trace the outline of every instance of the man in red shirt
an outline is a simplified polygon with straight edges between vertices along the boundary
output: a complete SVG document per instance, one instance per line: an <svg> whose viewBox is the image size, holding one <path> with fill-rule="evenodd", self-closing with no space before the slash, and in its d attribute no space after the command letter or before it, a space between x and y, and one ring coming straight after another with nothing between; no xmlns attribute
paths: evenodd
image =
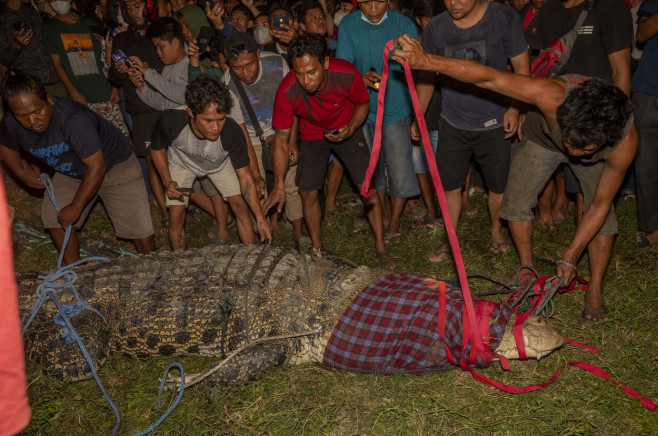
<svg viewBox="0 0 658 436"><path fill-rule="evenodd" d="M353 179L360 187L367 169L370 155L361 128L369 112L369 97L360 73L352 63L336 58L330 58L324 37L313 34L305 34L292 41L287 51L294 67L286 76L278 88L275 99L272 124L275 129L275 139L273 147L275 184L263 207L268 210L278 203L280 212L285 202L284 177L287 166L298 162L297 182L302 200L304 216L312 243L312 255L323 256L321 232L321 211L318 199L318 190L323 187L329 154L333 151L341 160ZM383 238L382 205L377 195L364 199L367 217L374 232L376 255L383 267L393 269L397 267L397 262L387 251ZM295 115L299 117L301 142L298 156L290 152L287 146Z"/></svg>

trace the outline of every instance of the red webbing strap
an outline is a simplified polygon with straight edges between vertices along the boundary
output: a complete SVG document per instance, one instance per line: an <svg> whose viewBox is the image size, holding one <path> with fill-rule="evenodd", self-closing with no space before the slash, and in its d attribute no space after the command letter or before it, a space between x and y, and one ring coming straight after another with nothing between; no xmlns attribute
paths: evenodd
<svg viewBox="0 0 658 436"><path fill-rule="evenodd" d="M580 342L576 341L565 336L563 336L565 343L578 347L582 348L591 352L595 354L599 354L599 349Z"/></svg>
<svg viewBox="0 0 658 436"><path fill-rule="evenodd" d="M585 362L575 361L567 362L567 365L583 369L603 378L610 379L613 385L620 387L621 391L630 396L639 399L640 404L652 411L656 409L658 405L627 385L615 381L613 376L600 368ZM507 393L517 394L531 392L545 387L553 383L559 376L566 365L559 368L549 380L540 384L534 384L521 387L504 384L478 373L474 369L469 368L471 374L474 379L492 386Z"/></svg>
<svg viewBox="0 0 658 436"><path fill-rule="evenodd" d="M478 355L485 357L485 351L481 341L477 337L477 322L461 252L459 246L455 229L450 216L449 210L431 146L427 129L422 110L421 110L410 68L405 60L403 65L408 86L426 155L447 233L457 270L465 307L464 327L468 321L470 336L463 336L472 343L472 353L474 357ZM394 41L390 40L386 45L383 52L384 66L379 90L376 123L371 156L360 194L367 196L372 195L375 191L369 189L371 178L376 166L381 146L381 134L386 86L388 75L388 55ZM461 368L466 371L470 368L462 362Z"/></svg>
<svg viewBox="0 0 658 436"><path fill-rule="evenodd" d="M368 197L376 193L376 189L369 189L372 176L375 170L380 153L384 107L385 93L388 76L388 54L393 43L393 39L386 44L383 55L384 57L383 67L377 101L377 109L375 126L375 130L369 163L361 190L361 196Z"/></svg>
<svg viewBox="0 0 658 436"><path fill-rule="evenodd" d="M635 390L624 384L615 381L613 376L600 368L585 362L573 361L568 363L568 365L578 367L599 376L600 377L610 379L614 386L619 386L623 392L632 397L638 398L642 405L652 411L653 411L657 408L657 404L645 397Z"/></svg>

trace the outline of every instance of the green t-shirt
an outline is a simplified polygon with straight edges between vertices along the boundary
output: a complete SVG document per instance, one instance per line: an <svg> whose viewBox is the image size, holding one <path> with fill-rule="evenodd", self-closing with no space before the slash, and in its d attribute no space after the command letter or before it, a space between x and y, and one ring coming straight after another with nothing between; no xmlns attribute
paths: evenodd
<svg viewBox="0 0 658 436"><path fill-rule="evenodd" d="M110 101L111 85L103 73L100 46L87 26L95 24L87 18L81 18L75 23L65 23L54 17L43 23L43 44L45 53L59 55L63 66L75 88L85 95L89 103L96 103Z"/></svg>

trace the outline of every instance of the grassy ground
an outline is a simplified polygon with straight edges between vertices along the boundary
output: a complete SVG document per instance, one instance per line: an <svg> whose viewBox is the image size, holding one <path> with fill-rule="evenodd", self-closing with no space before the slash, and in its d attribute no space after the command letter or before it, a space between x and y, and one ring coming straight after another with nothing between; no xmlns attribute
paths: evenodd
<svg viewBox="0 0 658 436"><path fill-rule="evenodd" d="M523 395L508 395L476 381L460 370L438 375L417 377L361 375L330 371L314 365L284 368L234 390L213 392L201 386L187 389L179 406L157 431L161 434L308 434L345 435L524 434L656 434L658 417L606 381L574 367L566 368L560 379L546 389ZM658 247L638 248L626 241L636 230L634 200L621 200L618 204L620 231L606 279L606 300L612 312L607 325L582 325L577 319L582 307L582 295L573 293L556 297L555 321L567 336L601 349L598 356L569 345L541 361L512 361L512 372L503 373L496 363L482 373L505 383L520 385L542 382L568 361L581 360L602 367L620 381L658 402L658 291ZM114 424L114 415L93 381L68 384L43 375L28 364L29 390L34 419L24 434L109 434ZM157 392L160 374L172 359L160 358L140 360L114 355L99 373L104 384L122 414L121 435L146 429L156 418ZM514 272L518 260L513 250L498 257L490 253L485 199L479 195L472 199L480 211L473 219L464 218L458 233L467 271L486 271L503 277ZM404 238L389 248L400 260L400 270L453 280L456 276L453 266L429 264L426 255L442 241L442 230L411 230L408 216L402 223ZM352 207L330 221L323 228L327 248L358 263L376 266L370 233L351 233L360 210ZM56 265L56 256L47 244L16 242L16 272L44 271ZM103 209L97 205L82 235L90 246L100 240L112 246L130 250L132 246L115 240ZM39 199L28 195L6 177L10 205L16 207L18 217L39 226ZM537 257L549 259L568 242L574 226L571 219L551 234L535 234ZM204 232L213 222L205 215L200 223L187 223L189 246L199 247L209 243ZM180 358L188 373L204 369L214 361L209 359ZM289 229L275 235L277 245L293 247ZM484 280L472 279L473 292L488 292L492 286ZM167 250L166 238L157 230L157 243L160 250ZM162 401L166 409L176 394L169 392ZM553 267L541 263L541 271L550 275ZM587 257L578 264L586 272ZM159 216L153 206L153 217Z"/></svg>

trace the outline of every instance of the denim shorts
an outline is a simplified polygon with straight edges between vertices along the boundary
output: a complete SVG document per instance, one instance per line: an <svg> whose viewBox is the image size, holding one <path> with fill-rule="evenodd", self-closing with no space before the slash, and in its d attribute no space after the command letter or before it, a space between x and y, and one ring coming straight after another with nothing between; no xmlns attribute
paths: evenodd
<svg viewBox="0 0 658 436"><path fill-rule="evenodd" d="M422 174L429 173L430 171L424 145L422 142L415 144L414 142L413 147L412 155L413 159L413 163L416 174ZM438 130L433 130L428 132L430 142L432 150L433 156L433 160L435 160L436 152L438 141Z"/></svg>
<svg viewBox="0 0 658 436"><path fill-rule="evenodd" d="M381 150L372 182L374 188L379 191L387 188L390 195L397 198L406 198L418 195L420 191L415 174L412 153L412 144L410 134L411 117L407 116L393 123L382 126L382 143ZM373 144L375 129L375 124L365 124L363 128L365 138L371 151Z"/></svg>

